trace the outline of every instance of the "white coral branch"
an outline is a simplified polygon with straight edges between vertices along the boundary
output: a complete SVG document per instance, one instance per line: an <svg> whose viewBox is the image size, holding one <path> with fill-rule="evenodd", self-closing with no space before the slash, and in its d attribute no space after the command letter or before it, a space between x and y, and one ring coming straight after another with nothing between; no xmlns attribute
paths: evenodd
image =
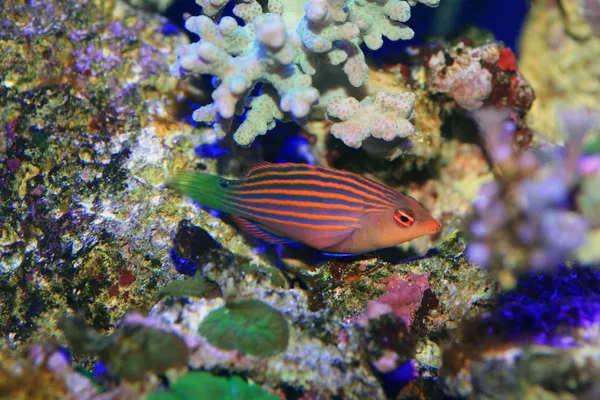
<svg viewBox="0 0 600 400"><path fill-rule="evenodd" d="M368 97L359 102L353 97L333 99L327 106L327 118L342 121L333 124L331 128L332 135L341 140L349 147L359 148L364 140L371 136L388 141L398 138L408 137L414 133L414 128L409 120L412 116L415 99L414 93L408 92L394 94L386 92L378 92L375 97Z"/></svg>

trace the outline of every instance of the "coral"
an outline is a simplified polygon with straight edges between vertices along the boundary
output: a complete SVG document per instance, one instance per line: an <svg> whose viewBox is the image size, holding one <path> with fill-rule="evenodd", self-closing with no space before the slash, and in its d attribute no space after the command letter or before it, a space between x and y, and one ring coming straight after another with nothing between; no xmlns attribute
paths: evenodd
<svg viewBox="0 0 600 400"><path fill-rule="evenodd" d="M331 134L335 137L342 140L348 147L359 148L364 140L371 136L375 138L391 141L395 138L403 138L408 137L414 132L414 128L409 121L414 108L415 95L410 92L395 94L383 92L378 92L375 98L368 97L359 102L354 98L333 98L327 106L327 118L341 120L331 126Z"/></svg>
<svg viewBox="0 0 600 400"><path fill-rule="evenodd" d="M211 400L277 400L279 397L266 392L257 385L246 382L236 375L230 378L219 377L203 372L189 372L170 385L168 391L164 392L154 392L147 397L148 400L193 400L201 396L202 399Z"/></svg>
<svg viewBox="0 0 600 400"><path fill-rule="evenodd" d="M277 91L281 99L279 106L283 112L290 112L294 118L301 119L307 117L311 106L318 98L318 91L311 86L311 78L303 73L292 62L299 45L298 38L292 33L287 32L280 16L273 14L259 15L252 20L252 25L239 26L233 17L223 17L218 25L206 16L191 17L186 22L186 28L201 38L199 42L178 48L177 55L177 62L172 68L173 75L177 77L204 74L214 75L219 83L212 95L214 102L195 111L193 117L197 121L213 124L218 135L223 137L227 132L241 100L246 97L259 81L270 83ZM251 143L250 139L239 133L238 138L243 143ZM247 119L241 125L252 123L253 119ZM259 105L256 99L247 106ZM245 132L251 131L254 127L246 127Z"/></svg>
<svg viewBox="0 0 600 400"><path fill-rule="evenodd" d="M189 353L184 340L175 334L149 326L141 315L134 313L130 313L125 316L113 334L109 336L104 336L86 327L82 317L72 316L66 317L61 323L61 328L76 353L80 355L94 355L99 357L101 362L105 363L108 367L109 373L128 381L142 381L148 373L159 374L173 368L181 368L187 364Z"/></svg>
<svg viewBox="0 0 600 400"><path fill-rule="evenodd" d="M491 277L484 271L469 263L464 255L465 244L461 237L455 234L440 246L435 256L423 257L400 264L371 259L349 262L331 261L318 272L318 291L326 303L327 308L333 310L347 320L356 321L367 328L367 341L369 348L369 360L379 372L390 371L412 358L416 359L417 370L437 368L441 363L439 358L440 350L437 344L427 338L455 328L458 322L469 313L485 310L495 290ZM382 298L395 304L400 316L392 313L389 306L380 302ZM409 289L409 294L399 289L394 293L394 287ZM410 322L410 333L406 328L406 322Z"/></svg>
<svg viewBox="0 0 600 400"><path fill-rule="evenodd" d="M471 231L474 238L467 251L471 261L488 267L496 273L504 286L511 287L515 281L514 273L532 268L536 270L551 268L561 263L586 242L590 221L569 201L582 179L580 164L582 141L593 120L586 120L578 114L565 114L564 121L575 120L577 124L572 124L571 138L564 152L549 151L545 156L543 151L534 152L530 151L517 152L513 149L515 126L509 117L510 113L487 109L483 109L475 114L483 126L486 147L497 172L495 181L484 184L474 205L476 218L471 222Z"/></svg>
<svg viewBox="0 0 600 400"><path fill-rule="evenodd" d="M410 8L408 2L401 0L385 0L381 1L365 0L353 1L349 8L349 20L355 24L361 31L361 37L367 47L373 50L378 49L383 45L383 36L393 40L410 40L414 35L414 31L401 23L407 21L410 17Z"/></svg>
<svg viewBox="0 0 600 400"><path fill-rule="evenodd" d="M428 66L431 70L433 90L442 93L446 93L456 101L458 105L468 110L476 109L482 106L484 101L490 94L492 90L492 74L482 67L482 61L493 63L498 61L497 49L495 45L490 45L485 48L469 52L460 45L449 52L451 60L449 67L446 63L445 51L440 51L429 60Z"/></svg>
<svg viewBox="0 0 600 400"><path fill-rule="evenodd" d="M393 313L405 323L406 327L410 329L415 315L421 306L424 292L429 288L429 283L427 280L428 273L423 275L414 275L410 276L406 279L401 279L398 275L393 275L386 279L386 289L387 293L383 295L376 300L368 303L365 313L358 318L358 322L363 325L367 324L368 320L387 313Z"/></svg>
<svg viewBox="0 0 600 400"><path fill-rule="evenodd" d="M274 126L276 120L284 120L288 113L299 123L305 123L313 105L317 102L320 93L312 85L311 76L321 69L317 64L323 62L341 66L351 85L358 87L368 80L368 68L360 46L363 42L370 50L382 47L384 37L394 40L413 38L414 32L404 24L410 17L410 4L402 0L375 1L371 0L309 0L304 7L306 13L295 26L286 26L284 22L292 20L284 8L297 8L296 0L289 3L269 2L266 14L256 1L242 2L234 6L233 13L247 24L239 26L232 17L222 17L217 25L209 17L218 16L228 1L206 2L200 0L205 16L191 17L186 22L186 29L201 36L199 41L179 48L177 61L172 70L173 75L179 78L204 74L212 75L215 89L212 95L214 102L193 112L194 120L211 125L218 137L224 137L232 126L233 116L248 110L247 116L236 130L233 139L239 144L245 146ZM266 85L268 89L249 101L243 102L258 83ZM427 5L436 7L437 1L427 1ZM277 105L275 91L280 100ZM288 29L297 29L295 33Z"/></svg>
<svg viewBox="0 0 600 400"><path fill-rule="evenodd" d="M444 93L456 101L458 105L466 110L478 109L485 104L500 107L514 107L526 110L531 106L534 98L533 90L517 68L515 56L511 49L494 43L474 48L467 46L463 41L447 49L441 49L433 54L426 62L429 75L428 84L432 93Z"/></svg>
<svg viewBox="0 0 600 400"><path fill-rule="evenodd" d="M496 42L477 47L464 40L451 45L438 44L407 49L406 60L403 64L385 66L380 70L369 69L370 80L366 88L365 101L370 103L381 92L399 97L414 93L414 111L407 117L414 128L410 136L403 138L398 135L389 143L379 140L369 140L359 145L370 157L391 160L404 156L404 167L414 163L418 169L442 155L448 147L452 147L451 139L469 136L468 129L449 128L452 123L466 114L468 108L476 108L484 105L498 107L514 107L517 116L518 140L520 146L529 146L533 132L528 127L527 112L535 97L532 89L519 71L514 53L508 48ZM309 122L305 130L320 138L329 126ZM354 100L338 94L328 100L344 105L356 105ZM371 124L364 123L365 129L359 137L368 137ZM360 117L368 122L376 114L360 113ZM394 119L390 117L390 122L406 124L401 118ZM348 133L352 127L358 130L357 124L350 124L344 133ZM334 124L336 131L345 125ZM317 149L327 147L317 142ZM340 120L329 117L335 124Z"/></svg>
<svg viewBox="0 0 600 400"><path fill-rule="evenodd" d="M278 311L258 300L242 300L228 303L222 307L211 312L203 321L199 328L199 333L203 336L212 344L226 350L236 349L242 354L247 354L265 357L285 351L289 340L289 329L286 321Z"/></svg>

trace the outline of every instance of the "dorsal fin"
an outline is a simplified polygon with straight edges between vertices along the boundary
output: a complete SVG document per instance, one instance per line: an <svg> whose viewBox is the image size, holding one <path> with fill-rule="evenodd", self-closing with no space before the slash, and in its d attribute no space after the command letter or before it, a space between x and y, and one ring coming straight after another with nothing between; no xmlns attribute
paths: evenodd
<svg viewBox="0 0 600 400"><path fill-rule="evenodd" d="M273 165L274 164L263 160L260 160L258 161L253 162L249 169L243 174L243 179L247 178L251 175L255 173L256 171L269 167Z"/></svg>
<svg viewBox="0 0 600 400"><path fill-rule="evenodd" d="M294 240L273 234L257 224L246 219L241 217L232 215L231 217L240 228L241 229L259 239L272 244L283 244L296 243Z"/></svg>

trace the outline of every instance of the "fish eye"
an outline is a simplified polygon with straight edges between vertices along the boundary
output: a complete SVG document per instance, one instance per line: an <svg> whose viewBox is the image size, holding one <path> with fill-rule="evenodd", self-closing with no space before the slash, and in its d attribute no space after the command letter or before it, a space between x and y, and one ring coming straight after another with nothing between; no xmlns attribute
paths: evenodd
<svg viewBox="0 0 600 400"><path fill-rule="evenodd" d="M221 180L220 185L223 188L227 188L228 186L228 182L226 181L222 181Z"/></svg>
<svg viewBox="0 0 600 400"><path fill-rule="evenodd" d="M413 224L414 220L414 218L405 212L401 210L396 210L394 214L394 220L400 225L405 227L409 227Z"/></svg>

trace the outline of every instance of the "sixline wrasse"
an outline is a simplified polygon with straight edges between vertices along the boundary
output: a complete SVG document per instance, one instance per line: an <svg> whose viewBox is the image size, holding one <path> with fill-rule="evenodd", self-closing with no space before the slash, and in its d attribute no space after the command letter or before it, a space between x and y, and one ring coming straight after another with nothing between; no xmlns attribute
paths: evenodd
<svg viewBox="0 0 600 400"><path fill-rule="evenodd" d="M438 233L442 224L434 218L414 199L377 182L352 173L319 166L287 163L281 164L259 163L247 172L241 180L228 180L218 176L203 173L187 172L176 175L171 184L184 195L206 206L232 215L241 228L261 239L274 243L299 242L327 253L346 254L359 254L397 245L422 236Z"/></svg>

